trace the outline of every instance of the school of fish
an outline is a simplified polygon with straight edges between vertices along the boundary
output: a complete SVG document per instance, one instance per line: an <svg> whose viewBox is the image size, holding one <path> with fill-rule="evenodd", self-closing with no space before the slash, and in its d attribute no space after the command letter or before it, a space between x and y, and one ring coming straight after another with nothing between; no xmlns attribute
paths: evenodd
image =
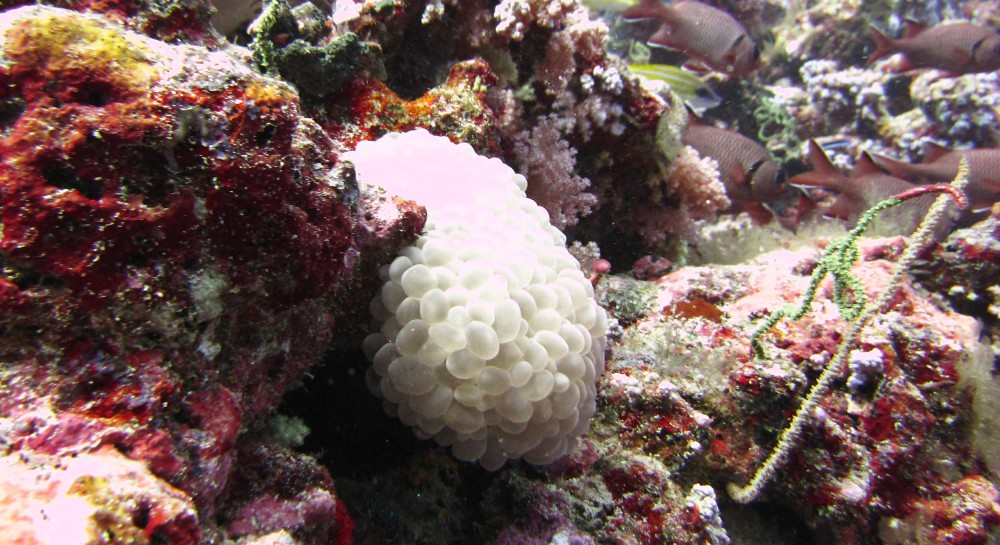
<svg viewBox="0 0 1000 545"><path fill-rule="evenodd" d="M914 165L891 157L864 152L855 160L856 167L847 175L834 167L817 141L809 141L807 158L814 170L796 175L783 185L780 167L759 142L732 130L715 127L693 118L682 142L718 162L721 179L733 204L731 212L747 211L756 222L767 222L773 217L769 207L777 198L786 197L791 185L806 191L819 189L836 195L822 213L850 221L875 203L919 184L948 182L956 175L960 158L965 155L970 164L970 183L967 190L972 204L970 215L986 210L1000 200L1000 148L954 150L931 144L925 147L923 162ZM682 66L643 64L635 65L636 74L666 83L698 114L722 102L698 74L712 71L727 78L745 78L760 66L760 48L744 25L729 12L696 0L663 1L659 0L586 1L594 9L614 11L627 21L652 20L659 27L647 38L648 45L672 49L688 58ZM876 49L868 56L867 65L892 56L896 61L885 65L884 69L895 73L937 68L949 76L1000 70L1000 34L993 28L968 22L952 22L931 26L908 21L900 38L893 38L873 25L872 34ZM929 203L925 198L916 205L910 219L900 218L901 223L911 225Z"/></svg>

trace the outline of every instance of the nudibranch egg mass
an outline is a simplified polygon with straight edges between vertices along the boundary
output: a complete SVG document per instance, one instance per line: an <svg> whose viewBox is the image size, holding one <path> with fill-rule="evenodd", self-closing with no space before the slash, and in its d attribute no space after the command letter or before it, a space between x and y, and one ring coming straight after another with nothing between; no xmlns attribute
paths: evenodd
<svg viewBox="0 0 1000 545"><path fill-rule="evenodd" d="M548 213L525 195L526 179L499 160L478 156L470 146L420 131L389 134L374 142L364 142L345 157L354 165L359 183L382 186L389 192L427 207L425 233L380 271L383 286L370 305L377 331L364 339L364 351L373 364L366 373L370 389L383 398L386 411L414 429L417 435L450 447L458 459L479 462L485 469L498 469L509 459L523 458L532 464L547 464L564 455L587 430L595 410L596 380L603 370L607 316L595 301L593 287L565 246L566 237L549 223Z"/></svg>

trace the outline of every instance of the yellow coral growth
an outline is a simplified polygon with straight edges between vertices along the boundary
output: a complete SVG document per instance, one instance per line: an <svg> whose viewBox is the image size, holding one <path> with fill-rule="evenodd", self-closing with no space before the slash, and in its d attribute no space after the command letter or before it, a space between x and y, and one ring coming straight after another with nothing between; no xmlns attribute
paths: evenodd
<svg viewBox="0 0 1000 545"><path fill-rule="evenodd" d="M15 63L32 67L40 76L57 80L83 73L115 79L116 83L136 92L148 87L158 76L151 61L152 53L139 39L95 17L76 13L45 13L35 17L28 17L16 23L6 33L4 56Z"/></svg>

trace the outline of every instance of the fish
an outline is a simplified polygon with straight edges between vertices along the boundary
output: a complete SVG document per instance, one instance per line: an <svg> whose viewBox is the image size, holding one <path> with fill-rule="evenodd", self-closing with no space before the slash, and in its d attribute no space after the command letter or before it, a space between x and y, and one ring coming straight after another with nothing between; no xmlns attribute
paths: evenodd
<svg viewBox="0 0 1000 545"><path fill-rule="evenodd" d="M797 232L807 217L811 216L816 208L816 202L803 192L793 195L793 199L782 208L775 212L776 219L781 226L790 231Z"/></svg>
<svg viewBox="0 0 1000 545"><path fill-rule="evenodd" d="M714 70L735 77L743 76L753 71L759 64L760 50L743 25L727 12L695 0L684 0L668 5L658 0L641 0L638 4L623 10L620 15L627 20L654 19L662 25L648 40L649 44L667 47L681 52L692 58L686 65L696 70Z"/></svg>
<svg viewBox="0 0 1000 545"><path fill-rule="evenodd" d="M719 164L720 178L725 186L727 195L735 208L741 208L749 213L753 219L759 223L767 223L772 217L772 212L763 205L781 194L783 187L779 183L779 168L764 147L751 139L736 132L694 122L688 128L682 140L686 144L698 151L701 156L714 158Z"/></svg>
<svg viewBox="0 0 1000 545"><path fill-rule="evenodd" d="M700 115L703 111L719 105L722 100L708 84L701 79L693 72L677 66L662 64L637 64L629 65L629 69L637 75L651 81L661 81L668 85L671 91L677 95L696 113Z"/></svg>
<svg viewBox="0 0 1000 545"><path fill-rule="evenodd" d="M903 63L895 70L901 72L919 68L934 68L957 74L962 74L994 71L1000 69L1000 34L991 28L966 22L951 23L933 26L929 26L913 22L908 22L902 38L894 39L889 37L877 28L872 26L873 37L877 48L869 57L866 64L870 65L877 60L896 53L903 53Z"/></svg>
<svg viewBox="0 0 1000 545"><path fill-rule="evenodd" d="M955 150L933 143L926 145L923 162L915 164L905 162L882 155L869 153L872 161L877 167L889 174L912 181L919 181L923 183L948 183L957 175L960 158L966 157L969 164L969 182L965 191L969 197L971 212L979 212L990 209L995 202L1000 202L1000 148L984 148L965 150Z"/></svg>
<svg viewBox="0 0 1000 545"><path fill-rule="evenodd" d="M603 11L620 12L635 4L635 0L582 0L581 3L593 10Z"/></svg>
<svg viewBox="0 0 1000 545"><path fill-rule="evenodd" d="M210 0L215 10L211 17L211 25L220 33L226 37L238 31L245 30L253 18L259 14L261 6L261 0Z"/></svg>
<svg viewBox="0 0 1000 545"><path fill-rule="evenodd" d="M793 176L787 181L792 186L806 188L819 188L833 191L837 194L830 206L824 210L824 216L854 222L866 211L879 202L917 187L911 182L886 173L879 169L867 154L861 154L849 176L843 174L830 160L820 145L814 140L809 140L807 158L813 170ZM893 230L904 231L908 234L914 230L934 202L935 194L915 198L905 204L882 213L879 218L881 223Z"/></svg>

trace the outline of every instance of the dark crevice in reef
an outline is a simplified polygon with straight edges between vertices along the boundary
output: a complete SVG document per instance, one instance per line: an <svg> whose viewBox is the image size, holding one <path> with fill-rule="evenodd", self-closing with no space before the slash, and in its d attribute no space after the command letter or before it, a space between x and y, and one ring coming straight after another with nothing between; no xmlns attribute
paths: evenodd
<svg viewBox="0 0 1000 545"><path fill-rule="evenodd" d="M301 418L311 431L300 450L311 453L328 468L334 477L363 478L398 466L420 449L433 448L432 444L418 440L410 429L384 412L381 400L370 393L365 384L365 371L369 365L362 353L339 351L328 355L323 363L312 368L302 387L286 395L280 413Z"/></svg>
<svg viewBox="0 0 1000 545"><path fill-rule="evenodd" d="M734 545L756 543L788 544L799 543L813 543L819 545L832 545L828 536L824 536L822 532L813 531L790 509L784 506L764 502L747 505L740 505L724 500L719 502L720 511L726 530Z"/></svg>
<svg viewBox="0 0 1000 545"><path fill-rule="evenodd" d="M337 494L355 514L354 542L360 544L390 543L435 544L486 543L493 542L499 529L508 523L506 519L483 521L493 512L496 498L512 493L499 477L503 472L490 473L476 465L455 460L448 451L430 440L424 441L415 437L411 429L383 412L382 400L371 394L365 384L364 374L370 364L359 351L337 351L329 353L322 364L313 368L301 387L287 394L278 413L302 419L311 430L300 450L311 454L330 471L336 482Z"/></svg>

